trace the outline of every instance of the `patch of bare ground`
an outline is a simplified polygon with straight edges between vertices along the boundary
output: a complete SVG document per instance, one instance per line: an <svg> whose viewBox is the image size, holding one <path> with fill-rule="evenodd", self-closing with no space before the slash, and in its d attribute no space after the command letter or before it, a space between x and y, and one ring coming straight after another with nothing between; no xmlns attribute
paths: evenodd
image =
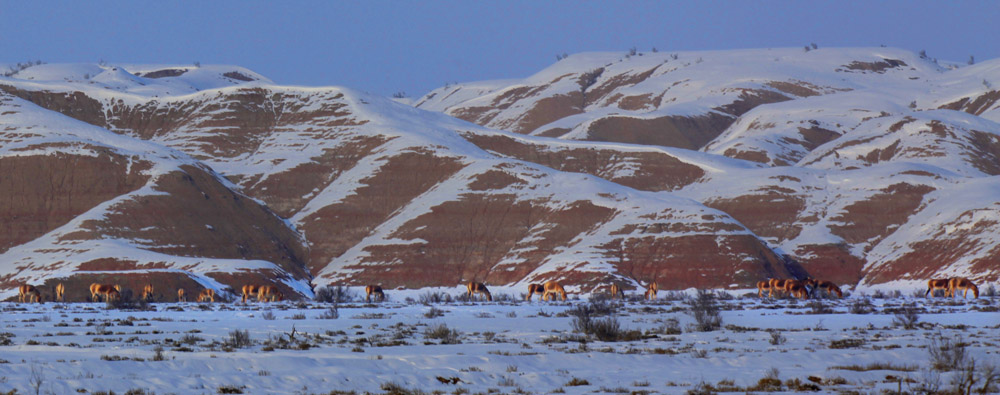
<svg viewBox="0 0 1000 395"><path fill-rule="evenodd" d="M587 141L602 141L674 147L696 150L701 148L715 138L731 125L734 119L717 113L711 113L701 116L668 116L648 119L619 116L612 116L604 117L593 122L589 125Z"/></svg>
<svg viewBox="0 0 1000 395"><path fill-rule="evenodd" d="M543 259L581 233L589 230L613 214L612 210L581 201L569 204L566 208L555 211L546 208L538 202L518 200L512 195L486 195L471 193L463 196L461 200L445 202L433 207L429 213L410 220L393 234L393 238L420 241L406 244L371 246L366 250L374 262L405 262L405 264L381 265L377 267L358 266L363 271L352 276L352 281L380 281L391 286L419 287L448 283L460 283L472 280L491 283L510 283L518 280L537 268ZM514 250L518 251L516 263L498 267L498 263ZM532 233L538 226L544 226L545 231Z"/></svg>
<svg viewBox="0 0 1000 395"><path fill-rule="evenodd" d="M996 90L992 90L978 96L972 97L966 97L956 101L942 105L939 108L966 112L975 115L980 115L989 109L994 107L1000 100L1000 91Z"/></svg>
<svg viewBox="0 0 1000 395"><path fill-rule="evenodd" d="M184 74L190 70L187 69L163 69L144 73L135 73L136 76L146 78L156 79L160 78L175 77L180 76Z"/></svg>
<svg viewBox="0 0 1000 395"><path fill-rule="evenodd" d="M796 238L801 230L800 226L789 225L794 223L805 206L805 200L795 195L794 191L776 187L772 187L768 190L764 190L752 195L746 195L728 199L715 199L705 202L706 206L720 210L730 215L735 219L746 226L757 235L780 240L788 240Z"/></svg>
<svg viewBox="0 0 1000 395"><path fill-rule="evenodd" d="M935 190L932 186L920 185L913 185L905 183L897 183L887 187L879 193L845 207L844 214L831 219L840 225L830 225L831 231L836 235L841 237L849 243L868 243L875 244L879 240L889 234L892 229L903 223L914 213L923 200L924 195Z"/></svg>
<svg viewBox="0 0 1000 395"><path fill-rule="evenodd" d="M637 189L655 191L678 189L695 181L706 173L699 167L685 163L667 154L654 152L628 152L587 148L575 148L545 145L527 142L500 135L492 135L488 136L465 133L463 137L483 149L505 156L543 165L557 170L589 174ZM627 172L619 171L622 167L631 169Z"/></svg>
<svg viewBox="0 0 1000 395"><path fill-rule="evenodd" d="M7 156L0 159L0 170L4 175L0 180L0 217L11 219L17 217L18 221L0 221L0 246L0 252L34 239L64 224L79 215L102 203L146 185L149 177L142 173L153 165L142 161L135 161L104 147L89 147L97 155L86 156L57 153L50 155L20 156Z"/></svg>
<svg viewBox="0 0 1000 395"><path fill-rule="evenodd" d="M841 66L843 68L838 68L834 71L841 72L872 72L881 74L886 72L886 70L894 68L906 67L908 65L901 60L891 59L883 59L882 61L868 62L854 61L850 64Z"/></svg>
<svg viewBox="0 0 1000 395"><path fill-rule="evenodd" d="M309 261L318 265L311 270L318 271L335 257L339 256L365 237L377 226L382 223L397 210L428 190L448 178L463 167L456 159L439 157L430 152L406 152L391 157L371 176L359 181L360 186L351 194L337 203L325 206L302 220L301 230L310 236L311 247Z"/></svg>

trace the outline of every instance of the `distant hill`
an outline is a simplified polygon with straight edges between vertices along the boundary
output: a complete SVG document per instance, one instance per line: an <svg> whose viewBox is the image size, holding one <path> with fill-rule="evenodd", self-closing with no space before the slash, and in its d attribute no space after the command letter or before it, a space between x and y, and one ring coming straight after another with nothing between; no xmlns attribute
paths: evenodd
<svg viewBox="0 0 1000 395"><path fill-rule="evenodd" d="M339 87L285 87L236 66L37 65L0 80L0 164L9 169L0 180L0 210L10 219L0 231L0 288L11 297L20 283L123 281L134 287L153 278L166 287L208 287L227 292L250 282L274 282L291 295L309 296L315 286L380 284L386 287L454 286L472 280L495 285L518 285L558 278L577 290L588 291L619 282L632 289L654 280L665 290L693 287L744 288L763 278L812 275L851 285L912 285L933 276L963 275L990 282L998 279L996 224L1000 194L994 193L1000 143L996 60L965 67L945 67L906 51L890 49L786 49L671 53L573 55L524 80L458 84L433 91L409 105Z"/></svg>

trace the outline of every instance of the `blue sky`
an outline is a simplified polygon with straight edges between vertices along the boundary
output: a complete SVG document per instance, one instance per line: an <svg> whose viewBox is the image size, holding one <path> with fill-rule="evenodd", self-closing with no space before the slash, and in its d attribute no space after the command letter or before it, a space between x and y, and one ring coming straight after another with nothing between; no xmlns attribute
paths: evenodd
<svg viewBox="0 0 1000 395"><path fill-rule="evenodd" d="M278 83L292 85L341 85L386 96L402 90L413 97L450 82L525 77L555 62L557 54L590 51L625 51L634 46L642 51L655 47L662 51L784 47L800 47L814 42L821 47L889 45L915 51L924 50L933 58L964 62L973 54L977 60L1000 58L1000 1L487 1L483 0L449 1L54 1L0 0L0 63L39 59L48 62L170 63L237 64L266 75Z"/></svg>

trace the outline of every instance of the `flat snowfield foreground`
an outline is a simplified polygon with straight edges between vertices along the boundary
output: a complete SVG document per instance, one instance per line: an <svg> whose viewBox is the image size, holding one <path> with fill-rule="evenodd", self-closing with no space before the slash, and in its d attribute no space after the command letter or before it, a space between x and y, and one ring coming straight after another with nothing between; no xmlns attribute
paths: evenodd
<svg viewBox="0 0 1000 395"><path fill-rule="evenodd" d="M875 298L856 296L840 300L760 300L755 295L735 298L708 293L700 297L662 292L658 301L603 302L580 299L561 302L525 302L499 296L495 302L422 303L443 295L427 293L403 302L399 296L381 304L296 302L262 303L153 303L144 310L114 310L101 303L0 304L0 391L22 393L212 394L217 393L276 394L420 394L528 394L778 392L818 391L824 393L933 392L971 386L973 391L997 392L1000 334L1000 299L989 297L968 300L903 296ZM721 322L713 321L713 308L719 308ZM692 309L704 313L697 322Z"/></svg>

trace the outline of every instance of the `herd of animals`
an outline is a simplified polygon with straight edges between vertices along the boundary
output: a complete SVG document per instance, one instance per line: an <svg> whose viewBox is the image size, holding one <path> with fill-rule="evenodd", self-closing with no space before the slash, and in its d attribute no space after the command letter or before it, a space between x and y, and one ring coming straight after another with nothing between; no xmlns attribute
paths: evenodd
<svg viewBox="0 0 1000 395"><path fill-rule="evenodd" d="M783 293L794 298L806 299L810 296L819 293L842 298L844 294L837 285L829 281L807 278L803 280L793 279L771 279L757 282L758 296L762 298L766 290L770 299ZM954 297L956 291L963 291L963 298L967 297L970 289L975 299L979 297L978 287L969 279L960 277L929 280L925 297L933 295L935 291L942 290L946 297ZM242 290L242 302L246 303L251 297L256 297L257 301L281 301L285 297L274 285L243 285ZM544 301L557 298L567 299L567 292L561 284L556 281L549 281L542 284L529 284L526 300L530 301L533 295L540 294ZM95 283L90 285L91 301L113 301L121 297L121 287L117 285ZM19 287L19 303L41 303L43 298L40 291L34 286L25 284ZM494 300L486 285L479 282L468 282L467 294L471 300L477 293L489 301ZM381 286L368 284L365 288L365 300L370 303L373 297L376 302L384 301L385 294ZM198 293L197 302L215 302L215 290L207 288ZM657 298L658 286L654 280L645 287L644 299L653 300ZM624 289L617 284L611 284L610 289L611 299L624 298ZM65 285L59 282L55 289L54 301L64 302L65 292ZM153 284L147 284L142 291L142 300L153 301ZM177 289L177 302L186 302L185 289Z"/></svg>
<svg viewBox="0 0 1000 395"><path fill-rule="evenodd" d="M244 303L251 297L256 297L258 301L280 301L284 299L283 295L274 285L245 285L242 289L242 299ZM101 301L110 302L121 298L122 288L117 284L104 284L92 283L89 288L91 301ZM42 295L38 288L32 285L25 284L19 287L19 303L39 303L43 301ZM212 289L206 288L200 291L196 299L199 302L215 302L216 292ZM65 302L65 286L62 282L56 285L53 300L59 302ZM146 284L143 289L141 300L153 301L154 295L154 288L152 284ZM177 290L177 302L187 302L186 290L181 288Z"/></svg>

